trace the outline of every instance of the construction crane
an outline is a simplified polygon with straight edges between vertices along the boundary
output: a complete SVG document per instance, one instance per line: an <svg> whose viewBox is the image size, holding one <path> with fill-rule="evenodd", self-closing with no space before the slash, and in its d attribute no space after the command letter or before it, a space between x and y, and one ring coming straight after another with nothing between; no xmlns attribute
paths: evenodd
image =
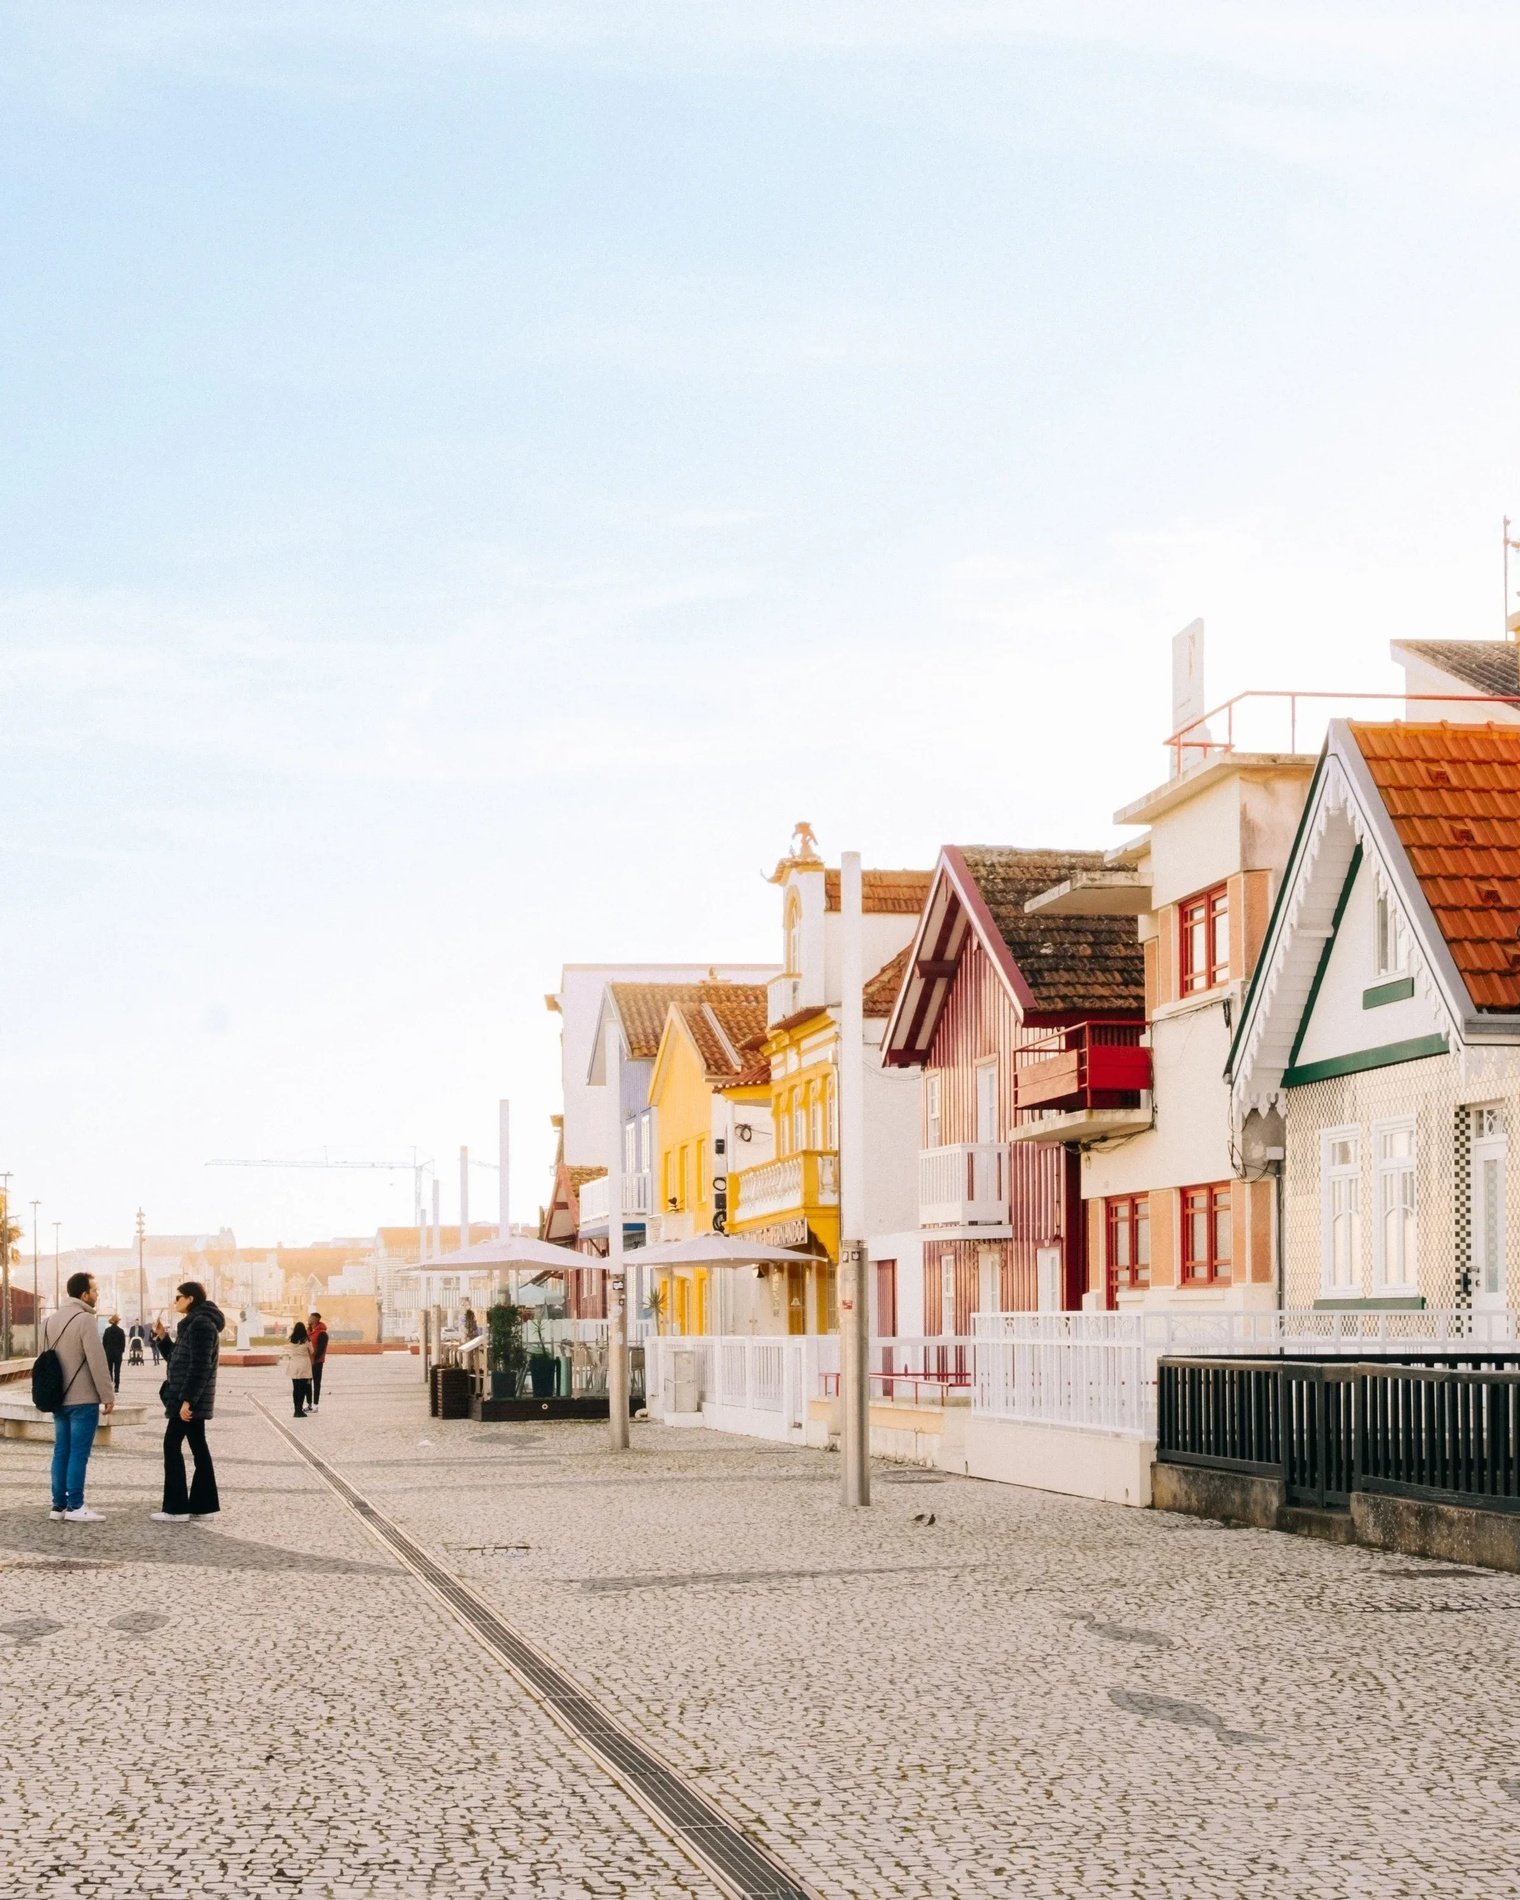
<svg viewBox="0 0 1520 1900"><path fill-rule="evenodd" d="M209 1160L205 1165L209 1167L227 1167L366 1171L391 1173L411 1171L414 1183L414 1218L419 1230L423 1223L423 1175L435 1166L433 1159L420 1159L414 1145L411 1160L404 1161L365 1162L330 1159L327 1148L322 1149L322 1159L292 1158L226 1158Z"/></svg>
<svg viewBox="0 0 1520 1900"><path fill-rule="evenodd" d="M229 1167L371 1171L392 1173L410 1170L414 1181L414 1221L420 1230L424 1221L423 1175L436 1166L432 1159L420 1159L414 1145L410 1161L363 1162L332 1159L324 1146L321 1159L239 1158L213 1159L204 1164L209 1167ZM468 1166L499 1172L499 1164L470 1157Z"/></svg>

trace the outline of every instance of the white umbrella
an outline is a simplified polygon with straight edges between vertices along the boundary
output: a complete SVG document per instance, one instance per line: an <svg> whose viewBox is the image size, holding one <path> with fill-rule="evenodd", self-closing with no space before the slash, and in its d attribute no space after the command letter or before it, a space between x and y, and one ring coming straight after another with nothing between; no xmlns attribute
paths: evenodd
<svg viewBox="0 0 1520 1900"><path fill-rule="evenodd" d="M495 1238L418 1262L412 1270L428 1273L454 1274L464 1270L497 1268L565 1271L571 1269L604 1266L605 1262L595 1257L530 1237L513 1235L505 1239Z"/></svg>
<svg viewBox="0 0 1520 1900"><path fill-rule="evenodd" d="M743 1237L710 1232L685 1240L660 1244L631 1251L625 1257L625 1263L658 1268L687 1266L708 1267L790 1264L824 1260L824 1255L800 1253L792 1249L766 1245Z"/></svg>

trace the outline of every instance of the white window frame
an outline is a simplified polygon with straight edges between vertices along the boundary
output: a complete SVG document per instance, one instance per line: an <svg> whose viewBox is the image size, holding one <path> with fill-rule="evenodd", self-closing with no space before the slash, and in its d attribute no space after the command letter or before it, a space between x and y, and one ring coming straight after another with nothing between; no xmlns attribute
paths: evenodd
<svg viewBox="0 0 1520 1900"><path fill-rule="evenodd" d="M1371 1125L1374 1240L1374 1276L1377 1292L1398 1295L1419 1293L1418 1255L1419 1212L1417 1187L1418 1135L1415 1117L1396 1117L1377 1121ZM1389 1176L1409 1174L1413 1186L1409 1201L1411 1238L1403 1260L1404 1278L1390 1280L1386 1238L1385 1182ZM1389 1135L1408 1131L1413 1152L1409 1156L1386 1160L1382 1153L1383 1140Z"/></svg>
<svg viewBox="0 0 1520 1900"><path fill-rule="evenodd" d="M1391 891L1378 887L1374 899L1373 942L1373 973L1380 981L1407 975L1409 963L1409 937L1401 911Z"/></svg>
<svg viewBox="0 0 1520 1900"><path fill-rule="evenodd" d="M925 1145L927 1150L935 1150L942 1146L942 1094L941 1075L931 1072L924 1075L925 1104Z"/></svg>
<svg viewBox="0 0 1520 1900"><path fill-rule="evenodd" d="M1487 1103L1468 1109L1472 1134L1470 1153L1471 1210L1468 1271L1471 1297L1476 1307L1493 1310L1508 1305L1508 1272L1506 1207L1508 1183L1508 1140L1506 1122L1501 1106ZM1484 1286L1482 1248L1484 1217L1489 1211L1487 1191L1481 1186L1485 1164L1497 1163L1497 1190L1492 1207L1499 1283L1491 1292ZM1485 1131L1484 1122L1491 1119L1493 1126Z"/></svg>
<svg viewBox="0 0 1520 1900"><path fill-rule="evenodd" d="M1360 1125L1348 1125L1322 1130L1320 1140L1321 1259L1321 1293L1327 1297L1354 1297L1361 1292L1361 1229L1363 1212L1362 1167L1363 1134ZM1348 1182L1352 1183L1350 1277L1344 1283L1335 1279L1335 1253L1336 1185ZM1336 1165L1330 1160L1334 1143L1352 1143L1353 1159Z"/></svg>

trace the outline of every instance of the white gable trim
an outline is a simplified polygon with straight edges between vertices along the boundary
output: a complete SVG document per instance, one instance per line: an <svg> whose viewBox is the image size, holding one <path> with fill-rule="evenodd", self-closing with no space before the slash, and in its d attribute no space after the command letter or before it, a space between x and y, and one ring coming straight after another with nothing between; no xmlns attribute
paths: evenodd
<svg viewBox="0 0 1520 1900"><path fill-rule="evenodd" d="M1252 1110L1266 1111L1280 1105L1283 1084L1351 864L1359 845L1376 894L1386 895L1403 916L1410 946L1409 975L1454 1039L1462 1039L1469 1013L1467 993L1379 795L1343 722L1333 722L1325 753L1310 791L1310 807L1285 876L1288 882L1253 982L1231 1063L1232 1105L1237 1127Z"/></svg>

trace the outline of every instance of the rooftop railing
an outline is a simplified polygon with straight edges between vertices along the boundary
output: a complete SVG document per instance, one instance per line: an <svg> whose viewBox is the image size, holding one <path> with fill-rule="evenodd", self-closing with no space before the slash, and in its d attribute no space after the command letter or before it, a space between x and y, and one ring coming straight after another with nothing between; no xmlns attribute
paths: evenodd
<svg viewBox="0 0 1520 1900"><path fill-rule="evenodd" d="M1172 777L1203 760L1243 752L1294 755L1319 751L1332 718L1362 718L1372 723L1398 719L1406 708L1417 718L1457 718L1466 723L1520 711L1520 695L1381 693L1342 693L1322 691L1249 690L1234 696L1179 728L1164 741L1171 755Z"/></svg>

